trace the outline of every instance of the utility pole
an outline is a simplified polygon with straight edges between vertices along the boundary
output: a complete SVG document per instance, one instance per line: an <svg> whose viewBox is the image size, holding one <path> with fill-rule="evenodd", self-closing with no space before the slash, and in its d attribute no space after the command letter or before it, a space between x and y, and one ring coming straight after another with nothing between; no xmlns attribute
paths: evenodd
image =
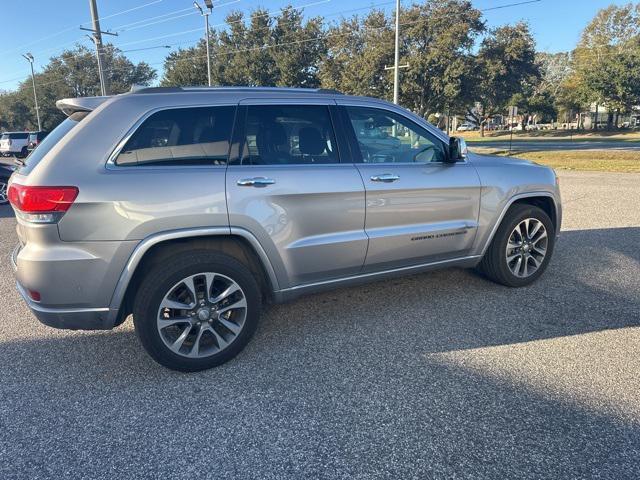
<svg viewBox="0 0 640 480"><path fill-rule="evenodd" d="M104 67L104 52L102 40L102 33L117 36L117 33L113 33L101 30L100 27L99 16L97 8L96 0L89 0L90 12L91 12L93 29L91 29L80 27L81 30L89 31L94 34L90 37L94 44L95 44L101 90L101 94L104 96L109 95L109 90L108 78L105 74Z"/></svg>
<svg viewBox="0 0 640 480"><path fill-rule="evenodd" d="M211 14L213 7L212 0L204 0L206 10L201 7L197 1L192 2L194 6L205 19L205 41L206 45L207 65L208 86L212 86L211 75L210 45L209 15Z"/></svg>
<svg viewBox="0 0 640 480"><path fill-rule="evenodd" d="M394 87L393 100L395 104L399 104L399 68L407 68L410 66L407 64L403 65L399 65L400 32L400 0L396 0L396 7L395 30L395 50L394 67L385 67L385 70L394 70Z"/></svg>
<svg viewBox="0 0 640 480"><path fill-rule="evenodd" d="M32 81L34 97L35 107L38 127L38 131L42 131L41 125L37 95L35 79L33 63L35 59L31 53L27 53L22 55L30 64L32 75Z"/></svg>

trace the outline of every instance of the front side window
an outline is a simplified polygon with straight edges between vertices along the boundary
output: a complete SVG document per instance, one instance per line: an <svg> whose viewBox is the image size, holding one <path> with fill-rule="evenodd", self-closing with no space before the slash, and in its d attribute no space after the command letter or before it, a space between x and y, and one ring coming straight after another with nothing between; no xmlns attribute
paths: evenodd
<svg viewBox="0 0 640 480"><path fill-rule="evenodd" d="M134 166L138 165L157 166L181 166L194 165L198 166L225 165L227 161L232 127L235 114L235 106L221 106L219 107L205 107L170 109L154 113L144 121L127 142L117 157L115 163L120 166Z"/></svg>
<svg viewBox="0 0 640 480"><path fill-rule="evenodd" d="M375 108L357 107L347 107L347 112L355 134L362 158L363 163L415 163L442 162L446 161L444 144L425 129L405 118L392 112Z"/></svg>
<svg viewBox="0 0 640 480"><path fill-rule="evenodd" d="M320 105L257 105L247 107L242 153L242 165L327 164L339 163L339 159L336 149L336 142L328 107Z"/></svg>

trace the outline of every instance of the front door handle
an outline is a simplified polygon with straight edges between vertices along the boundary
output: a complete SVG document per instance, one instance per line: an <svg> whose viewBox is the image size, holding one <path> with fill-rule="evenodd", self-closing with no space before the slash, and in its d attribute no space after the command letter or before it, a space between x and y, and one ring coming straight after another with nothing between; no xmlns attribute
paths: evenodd
<svg viewBox="0 0 640 480"><path fill-rule="evenodd" d="M275 180L269 178L263 177L256 177L252 178L248 178L239 180L237 182L238 187L239 186L264 187L275 184Z"/></svg>
<svg viewBox="0 0 640 480"><path fill-rule="evenodd" d="M371 180L377 182L383 182L388 183L393 182L399 180L400 177L397 175L385 173L386 174L375 175L371 176Z"/></svg>

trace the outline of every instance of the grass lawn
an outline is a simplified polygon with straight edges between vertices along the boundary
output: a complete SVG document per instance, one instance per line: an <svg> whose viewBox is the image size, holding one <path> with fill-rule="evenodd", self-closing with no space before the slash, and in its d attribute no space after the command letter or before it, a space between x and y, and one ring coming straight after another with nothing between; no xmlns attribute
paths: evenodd
<svg viewBox="0 0 640 480"><path fill-rule="evenodd" d="M633 173L640 173L640 151L612 150L563 150L561 151L548 151L513 153L512 156L534 161L541 164L548 165L556 169L567 170L602 171ZM506 151L486 148L474 148L473 151L480 153L491 153L501 155L507 155Z"/></svg>
<svg viewBox="0 0 640 480"><path fill-rule="evenodd" d="M588 131L574 131L572 136L568 130L542 130L533 132L514 132L513 137L514 141L520 140L524 140L528 141L535 140L543 141L548 140L567 140L571 139L585 141L591 140L598 141L640 141L640 130L628 131L611 131L613 132L601 131L596 132ZM481 137L479 131L471 132L456 132L451 134L472 142L492 141L501 140L508 140L510 136L509 131L485 132L485 137Z"/></svg>

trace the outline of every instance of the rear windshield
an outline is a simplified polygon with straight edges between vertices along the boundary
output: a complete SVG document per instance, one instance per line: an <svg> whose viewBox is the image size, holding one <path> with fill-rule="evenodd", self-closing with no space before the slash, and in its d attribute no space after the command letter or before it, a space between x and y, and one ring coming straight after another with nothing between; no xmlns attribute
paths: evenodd
<svg viewBox="0 0 640 480"><path fill-rule="evenodd" d="M33 169L51 149L79 123L83 119L91 112L76 112L71 115L56 127L51 133L47 135L33 152L28 156L24 162L24 165L20 165L18 171L19 174L26 175L30 173Z"/></svg>

